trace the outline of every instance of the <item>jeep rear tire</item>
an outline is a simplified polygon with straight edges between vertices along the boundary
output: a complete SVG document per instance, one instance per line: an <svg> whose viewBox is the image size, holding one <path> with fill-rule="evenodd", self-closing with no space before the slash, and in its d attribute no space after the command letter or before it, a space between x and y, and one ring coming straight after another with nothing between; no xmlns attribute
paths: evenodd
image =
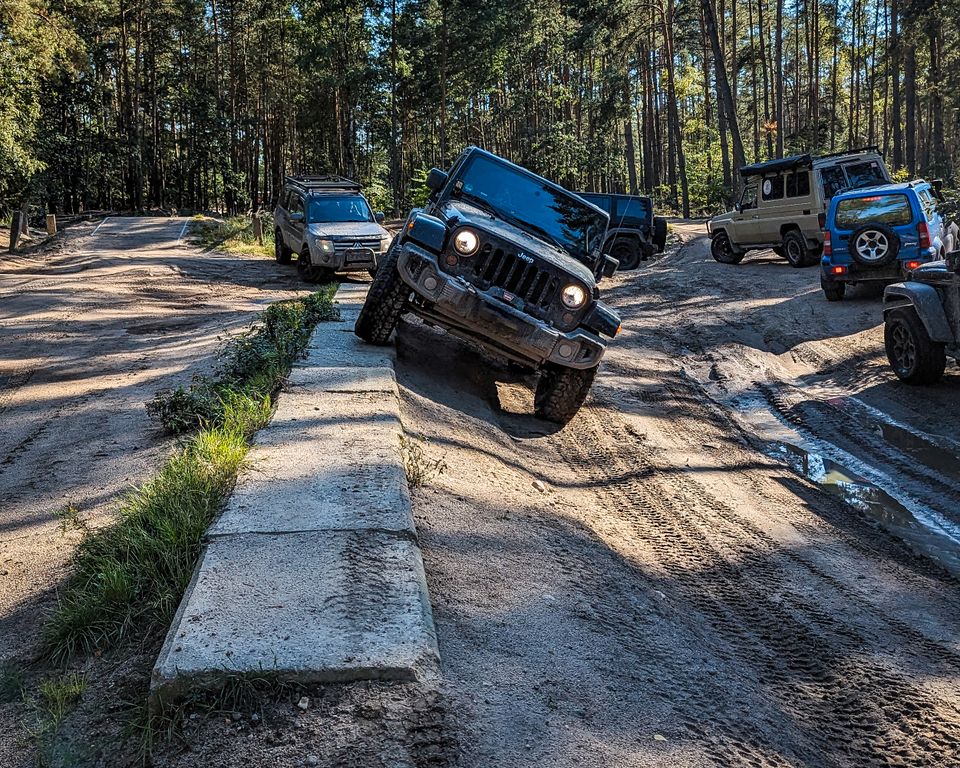
<svg viewBox="0 0 960 768"><path fill-rule="evenodd" d="M535 415L540 418L560 424L566 424L574 417L584 403L596 375L598 366L586 369L574 369L547 363L542 369L535 393Z"/></svg>
<svg viewBox="0 0 960 768"><path fill-rule="evenodd" d="M784 256L790 265L795 268L801 268L810 266L814 263L811 259L811 254L805 238L800 231L794 229L786 232L783 238L782 250Z"/></svg>
<svg viewBox="0 0 960 768"><path fill-rule="evenodd" d="M397 267L398 254L395 247L391 245L378 268L355 324L355 334L368 343L376 345L386 345L402 314L407 300L411 292L400 276Z"/></svg>
<svg viewBox="0 0 960 768"><path fill-rule="evenodd" d="M319 267L312 264L308 246L304 246L297 260L297 266L298 274L303 281L309 283L314 284L324 282L329 282L334 277L334 271L328 268Z"/></svg>
<svg viewBox="0 0 960 768"><path fill-rule="evenodd" d="M821 287L825 297L830 302L838 302L843 300L846 290L846 283L831 280L827 280L821 277Z"/></svg>
<svg viewBox="0 0 960 768"><path fill-rule="evenodd" d="M636 240L629 238L617 238L612 245L610 255L619 261L619 270L633 270L639 267L641 256Z"/></svg>
<svg viewBox="0 0 960 768"><path fill-rule="evenodd" d="M885 346L888 360L898 378L908 384L919 385L934 384L942 378L946 365L945 345L931 340L925 328L913 308L904 308L892 311L887 315L885 326Z"/></svg>
<svg viewBox="0 0 960 768"><path fill-rule="evenodd" d="M280 229L277 229L274 234L275 246L275 261L280 264L291 264L293 251L285 245L282 234Z"/></svg>
<svg viewBox="0 0 960 768"><path fill-rule="evenodd" d="M666 219L655 215L653 222L653 235L652 240L658 251L664 252L668 231L668 225Z"/></svg>
<svg viewBox="0 0 960 768"><path fill-rule="evenodd" d="M725 231L720 231L714 235L711 241L711 253L713 257L717 262L725 264L739 264L745 256L745 252L738 253L734 251L729 237Z"/></svg>

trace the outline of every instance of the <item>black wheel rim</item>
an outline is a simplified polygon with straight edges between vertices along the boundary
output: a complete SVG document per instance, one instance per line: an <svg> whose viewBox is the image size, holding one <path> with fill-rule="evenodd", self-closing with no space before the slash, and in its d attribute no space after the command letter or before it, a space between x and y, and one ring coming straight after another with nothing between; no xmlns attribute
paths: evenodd
<svg viewBox="0 0 960 768"><path fill-rule="evenodd" d="M904 375L909 375L915 367L917 358L917 350L915 340L907 327L900 322L892 327L892 353L895 369Z"/></svg>
<svg viewBox="0 0 960 768"><path fill-rule="evenodd" d="M795 240L790 240L786 245L786 252L788 260L792 263L799 263L803 256L800 244Z"/></svg>

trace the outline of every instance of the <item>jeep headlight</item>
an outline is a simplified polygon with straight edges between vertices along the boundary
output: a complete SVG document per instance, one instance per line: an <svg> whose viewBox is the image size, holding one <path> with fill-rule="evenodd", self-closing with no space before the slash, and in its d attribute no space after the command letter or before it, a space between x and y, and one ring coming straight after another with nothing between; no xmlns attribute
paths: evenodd
<svg viewBox="0 0 960 768"><path fill-rule="evenodd" d="M471 229L464 228L458 231L454 236L453 241L454 249L460 254L464 256L469 256L475 253L479 247L479 239L476 232Z"/></svg>
<svg viewBox="0 0 960 768"><path fill-rule="evenodd" d="M587 293L580 285L574 284L569 284L562 289L561 294L562 303L569 309L573 310L578 309L583 306L587 299Z"/></svg>

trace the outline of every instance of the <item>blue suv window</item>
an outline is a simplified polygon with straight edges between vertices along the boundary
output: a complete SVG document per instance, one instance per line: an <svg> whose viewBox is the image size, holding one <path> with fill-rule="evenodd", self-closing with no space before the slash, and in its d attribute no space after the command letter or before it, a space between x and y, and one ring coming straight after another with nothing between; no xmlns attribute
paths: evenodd
<svg viewBox="0 0 960 768"><path fill-rule="evenodd" d="M835 215L837 229L852 230L866 223L881 223L890 226L898 226L910 224L913 218L913 213L907 196L903 194L891 194L845 199L838 203Z"/></svg>

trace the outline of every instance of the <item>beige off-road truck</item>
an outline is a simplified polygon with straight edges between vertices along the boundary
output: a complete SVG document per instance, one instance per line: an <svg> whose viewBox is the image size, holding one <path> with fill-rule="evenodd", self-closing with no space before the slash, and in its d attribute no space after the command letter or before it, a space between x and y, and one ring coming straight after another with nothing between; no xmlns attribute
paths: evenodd
<svg viewBox="0 0 960 768"><path fill-rule="evenodd" d="M710 219L707 224L713 258L720 263L738 264L750 250L772 249L795 267L809 266L819 262L824 240L823 227L825 215L830 199L839 192L887 184L891 179L878 148L870 147L846 152L816 157L804 154L741 167L742 192L733 210Z"/></svg>

